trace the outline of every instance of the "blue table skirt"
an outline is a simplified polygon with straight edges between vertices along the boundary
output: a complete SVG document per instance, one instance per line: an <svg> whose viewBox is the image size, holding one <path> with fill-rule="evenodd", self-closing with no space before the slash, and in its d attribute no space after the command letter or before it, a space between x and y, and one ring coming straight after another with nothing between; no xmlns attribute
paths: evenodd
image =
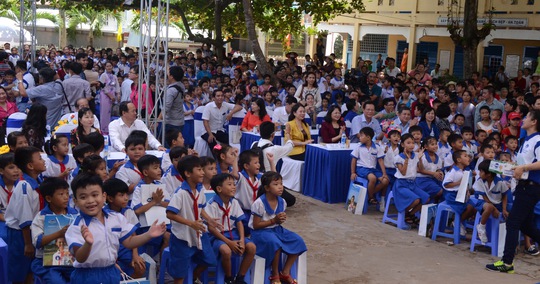
<svg viewBox="0 0 540 284"><path fill-rule="evenodd" d="M303 194L327 203L340 203L346 201L348 188L350 183L351 167L351 155L352 149L332 150L332 151L308 145L306 149L306 153L303 180Z"/></svg>
<svg viewBox="0 0 540 284"><path fill-rule="evenodd" d="M255 142L259 141L261 139L259 134L255 134L250 132L243 132L240 141L240 152L242 152L246 150L251 149L251 145ZM273 142L274 145L281 145L281 136L277 137L274 137Z"/></svg>

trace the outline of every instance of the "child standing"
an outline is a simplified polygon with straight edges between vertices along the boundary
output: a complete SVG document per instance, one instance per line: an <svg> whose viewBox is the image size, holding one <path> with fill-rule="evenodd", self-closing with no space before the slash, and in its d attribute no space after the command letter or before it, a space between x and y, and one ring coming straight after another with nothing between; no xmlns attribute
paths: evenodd
<svg viewBox="0 0 540 284"><path fill-rule="evenodd" d="M452 157L454 164L446 175L443 181L443 186L444 190L443 194L445 199L448 204L456 213L456 214L461 216L460 229L460 236L466 236L466 229L463 222L476 214L475 204L468 198L469 194L467 192L467 197L464 204L455 200L464 173L464 169L470 164L470 157L466 151L461 150L453 151Z"/></svg>
<svg viewBox="0 0 540 284"><path fill-rule="evenodd" d="M416 125L410 127L409 132L412 136L414 141L414 151L416 152L420 152L421 148L421 145L423 136L422 129L420 126Z"/></svg>
<svg viewBox="0 0 540 284"><path fill-rule="evenodd" d="M396 168L394 162L394 157L399 155L399 146L401 139L401 134L397 129L389 131L387 136L389 141L387 146L385 146L385 150L384 163L387 174L389 178L389 185L393 185L395 178ZM380 211L384 212L384 201L381 200Z"/></svg>
<svg viewBox="0 0 540 284"><path fill-rule="evenodd" d="M506 152L508 152L510 154L510 158L511 162L516 163L517 163L517 153L518 143L518 139L516 136L510 135L505 138Z"/></svg>
<svg viewBox="0 0 540 284"><path fill-rule="evenodd" d="M128 161L119 169L115 177L125 182L129 186L130 200L131 200L134 189L139 183L143 177L142 173L139 170L136 165L138 161L145 153L145 146L146 142L144 138L133 135L130 135L126 140L125 145L126 153L128 157Z"/></svg>
<svg viewBox="0 0 540 284"><path fill-rule="evenodd" d="M431 200L438 201L442 195L443 191L442 185L442 181L444 177L442 161L436 153L437 151L437 140L433 137L429 137L423 142L424 154L420 158L417 177L415 181L416 188L420 189L429 194Z"/></svg>
<svg viewBox="0 0 540 284"><path fill-rule="evenodd" d="M381 200L384 198L389 181L384 164L384 148L373 143L372 140L375 134L373 129L369 127L363 127L359 133L359 138L360 142L358 146L351 154L352 158L351 165L351 180L354 181L358 176L368 180L368 190L369 204L376 204L378 203L374 196L377 192L381 192ZM382 170L376 168L377 162Z"/></svg>
<svg viewBox="0 0 540 284"><path fill-rule="evenodd" d="M45 207L44 200L38 189L41 180L38 176L45 171L45 163L40 154L40 150L34 147L23 147L17 149L14 156L15 164L23 171L22 179L17 184L13 190L11 197L6 209L5 216L7 231L7 243L9 248L8 253L9 260L8 265L8 281L15 282L24 282L31 279L30 271L31 261L34 256L35 250L32 242L30 226L32 221L39 211Z"/></svg>
<svg viewBox="0 0 540 284"><path fill-rule="evenodd" d="M176 190L167 208L167 216L171 221L170 253L171 257L168 268L168 272L174 279L174 284L182 284L184 278L188 275L190 264L192 260L200 264L193 270L193 278L197 279L207 266L214 265L216 261L203 220L204 218L210 227L221 227L205 212L206 200L205 195L201 193L204 174L199 157L187 156L178 161L178 170L184 180L181 187Z"/></svg>
<svg viewBox="0 0 540 284"><path fill-rule="evenodd" d="M68 155L69 151L69 142L67 136L60 134L58 135L53 135L50 140L46 143L44 147L48 155L46 160L46 170L43 174L44 178L53 177L59 177L67 180L71 171L77 167L77 164L74 158Z"/></svg>
<svg viewBox="0 0 540 284"><path fill-rule="evenodd" d="M211 235L211 242L216 256L221 255L221 260L223 268L225 272L225 284L245 284L244 277L252 262L255 256L256 248L249 238L245 238L245 231L242 221L246 218L238 202L234 197L236 193L235 179L229 174L220 174L212 178L211 186L217 194L209 202L206 210L209 216L214 219L221 220L223 228L221 231L211 227L209 229ZM233 277L231 265L231 254L244 255L237 275Z"/></svg>
<svg viewBox="0 0 540 284"><path fill-rule="evenodd" d="M510 136L514 136L518 137L520 134L520 130L521 116L519 113L515 112L511 112L508 116L508 126L504 128L501 132L503 141L506 137Z"/></svg>
<svg viewBox="0 0 540 284"><path fill-rule="evenodd" d="M255 152L251 150L246 150L240 154L239 161L239 165L242 169L239 176L238 183L238 189L236 193L235 197L238 201L241 207L249 217L249 212L253 203L256 199L258 190L260 186L260 179L262 175L259 170L260 168L260 164L259 155Z"/></svg>
<svg viewBox="0 0 540 284"><path fill-rule="evenodd" d="M486 231L486 224L490 216L498 219L501 212L506 219L508 217L507 204L507 195L508 187L505 182L494 173L489 171L490 160L485 159L479 166L479 179L474 183L473 188L475 192L479 194L481 198L476 204L476 210L481 211L482 216L480 222L477 227L478 236L482 243L487 243L488 239Z"/></svg>
<svg viewBox="0 0 540 284"><path fill-rule="evenodd" d="M154 222L146 234L136 236L132 235L136 227L129 223L123 215L103 208L107 196L103 191L101 178L86 174L80 174L72 181L72 188L75 199L75 203L80 210L80 214L66 232L66 239L72 254L75 258L74 271L71 276L71 283L119 283L121 279L120 272L115 266L118 254L119 244L121 243L129 250L143 245L152 239L161 236L166 230L165 223L158 224Z"/></svg>
<svg viewBox="0 0 540 284"><path fill-rule="evenodd" d="M196 107L192 102L192 97L189 91L185 96L183 105L184 115L184 126L182 130L182 135L186 139L185 143L190 147L194 146L195 141L194 132L194 115Z"/></svg>
<svg viewBox="0 0 540 284"><path fill-rule="evenodd" d="M1 186L0 195L0 238L7 240L7 233L5 225L5 219L4 212L10 201L13 191L17 184L20 179L21 172L17 165L15 164L14 159L14 154L9 152L4 154L0 155L0 188Z"/></svg>
<svg viewBox="0 0 540 284"><path fill-rule="evenodd" d="M478 152L478 146L476 142L472 140L473 138L473 131L471 127L465 126L462 130L463 145L462 149L466 151L468 153L472 160L471 161L477 158Z"/></svg>
<svg viewBox="0 0 540 284"><path fill-rule="evenodd" d="M54 215L79 214L76 210L68 206L69 200L69 187L66 181L60 178L48 178L39 187L40 191L47 203L44 209L33 219L31 227L32 237L32 242L36 250L34 259L31 268L34 275L39 277L45 283L69 283L70 276L73 270L73 267L48 267L44 266L43 261L44 246L54 241L58 242L60 239L64 239L66 231L70 225L65 226L56 232L48 235L44 235L44 227L45 215Z"/></svg>
<svg viewBox="0 0 540 284"><path fill-rule="evenodd" d="M490 115L491 109L487 106L482 106L480 109L480 116L481 120L477 122L476 127L476 129L480 129L484 130L488 134L489 134L494 131L493 130L494 124L492 120L491 119Z"/></svg>
<svg viewBox="0 0 540 284"><path fill-rule="evenodd" d="M272 284L287 283L297 283L290 275L290 269L300 254L308 250L302 238L297 234L282 227L281 224L285 222L287 218L285 201L280 196L283 191L282 177L277 172L265 172L261 179L261 188L259 192L259 197L253 204L251 210L252 214L249 223L252 233L252 239L257 247L257 254L265 258L267 264L271 265L272 274L269 278ZM284 264L281 272L279 272L279 265L280 257L282 252L287 254L287 259Z"/></svg>
<svg viewBox="0 0 540 284"><path fill-rule="evenodd" d="M406 222L409 224L419 224L419 219L414 215L422 208L422 204L426 204L429 199L429 194L415 187L415 181L417 174L417 170L420 156L423 156L423 152L419 154L414 152L415 144L413 136L410 134L404 134L401 138L401 142L400 147L401 153L393 159L397 169L395 174L396 180L394 183L393 190L395 205L398 212L405 212L406 216Z"/></svg>

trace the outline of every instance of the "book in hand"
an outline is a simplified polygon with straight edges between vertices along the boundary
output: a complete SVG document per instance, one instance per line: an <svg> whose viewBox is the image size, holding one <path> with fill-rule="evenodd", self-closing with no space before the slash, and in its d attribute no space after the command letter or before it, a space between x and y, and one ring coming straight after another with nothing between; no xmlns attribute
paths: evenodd
<svg viewBox="0 0 540 284"><path fill-rule="evenodd" d="M166 208L161 206L154 206L144 213L146 218L147 225L150 226L156 219L160 223L165 222L166 224L170 224L170 220L166 216ZM165 184L145 184L141 186L141 191L142 197L141 195L142 204L144 205L152 201L152 194L161 188L166 195ZM165 196L164 200L169 197Z"/></svg>
<svg viewBox="0 0 540 284"><path fill-rule="evenodd" d="M43 266L72 266L75 260L69 251L69 248L65 239L66 238L59 238L46 245L44 245ZM72 214L60 215L52 215L46 215L44 221L44 235L49 235L54 233L60 230L67 225L71 225L77 216Z"/></svg>
<svg viewBox="0 0 540 284"><path fill-rule="evenodd" d="M500 175L513 177L514 172L514 168L518 165L512 163L503 162L498 160L492 160L490 163L489 167L489 171ZM528 172L523 172L520 179L528 179L529 172L527 171ZM525 164L518 161L519 166L520 164Z"/></svg>

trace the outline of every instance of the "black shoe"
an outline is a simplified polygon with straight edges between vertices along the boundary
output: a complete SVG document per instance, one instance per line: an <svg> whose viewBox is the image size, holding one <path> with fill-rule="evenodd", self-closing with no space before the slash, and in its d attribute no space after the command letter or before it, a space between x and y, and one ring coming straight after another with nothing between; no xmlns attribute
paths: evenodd
<svg viewBox="0 0 540 284"><path fill-rule="evenodd" d="M498 261L493 264L490 264L486 265L486 269L490 271L501 272L510 274L514 274L514 266L505 264L502 260Z"/></svg>

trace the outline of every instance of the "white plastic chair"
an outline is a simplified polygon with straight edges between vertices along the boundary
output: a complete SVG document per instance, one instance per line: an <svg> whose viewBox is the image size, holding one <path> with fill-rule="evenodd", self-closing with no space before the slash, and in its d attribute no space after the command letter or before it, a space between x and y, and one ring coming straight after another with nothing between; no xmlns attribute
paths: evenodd
<svg viewBox="0 0 540 284"><path fill-rule="evenodd" d="M21 112L17 112L12 114L6 119L6 136L12 132L16 131L20 131L22 130L22 126L27 117L26 113Z"/></svg>
<svg viewBox="0 0 540 284"><path fill-rule="evenodd" d="M242 110L234 114L228 125L229 143L231 145L238 145L238 148L240 148L238 143L234 144L234 137L238 131L240 131L243 120L247 113L246 110L242 109Z"/></svg>
<svg viewBox="0 0 540 284"><path fill-rule="evenodd" d="M194 117L194 131L195 141L194 150L198 152L200 156L212 156L212 152L207 143L207 141L204 141L201 137L206 131L203 124L202 115L203 112L205 107L204 106L200 106L195 110Z"/></svg>

